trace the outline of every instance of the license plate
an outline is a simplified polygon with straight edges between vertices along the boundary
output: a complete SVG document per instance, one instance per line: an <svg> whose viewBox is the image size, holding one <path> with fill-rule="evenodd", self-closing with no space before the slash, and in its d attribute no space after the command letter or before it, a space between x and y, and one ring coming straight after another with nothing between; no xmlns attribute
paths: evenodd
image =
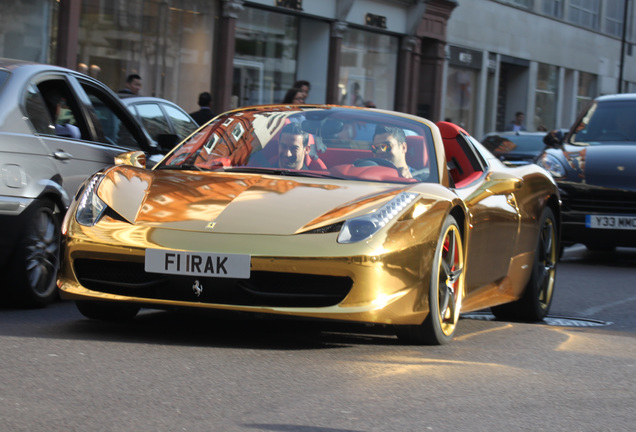
<svg viewBox="0 0 636 432"><path fill-rule="evenodd" d="M596 229L607 229L630 230L636 230L636 216L627 216L605 215L586 215L586 227Z"/></svg>
<svg viewBox="0 0 636 432"><path fill-rule="evenodd" d="M194 276L248 279L250 276L250 266L251 260L250 255L236 254L222 254L152 249L146 249L145 258L145 272Z"/></svg>

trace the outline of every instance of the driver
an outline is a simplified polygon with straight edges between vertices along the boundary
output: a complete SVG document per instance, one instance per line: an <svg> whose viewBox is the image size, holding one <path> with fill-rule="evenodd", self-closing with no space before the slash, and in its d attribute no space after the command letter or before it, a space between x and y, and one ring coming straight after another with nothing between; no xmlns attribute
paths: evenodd
<svg viewBox="0 0 636 432"><path fill-rule="evenodd" d="M308 145L309 139L309 135L301 129L300 123L293 122L283 127L279 140L278 149L278 164L280 168L293 169L299 170L308 168L305 164L306 157L309 153L310 148Z"/></svg>
<svg viewBox="0 0 636 432"><path fill-rule="evenodd" d="M401 128L384 125L378 125L375 130L373 141L371 147L373 152L376 157L389 161L395 166L402 177L407 178L413 178L410 167L407 165L406 160L407 145L404 131Z"/></svg>

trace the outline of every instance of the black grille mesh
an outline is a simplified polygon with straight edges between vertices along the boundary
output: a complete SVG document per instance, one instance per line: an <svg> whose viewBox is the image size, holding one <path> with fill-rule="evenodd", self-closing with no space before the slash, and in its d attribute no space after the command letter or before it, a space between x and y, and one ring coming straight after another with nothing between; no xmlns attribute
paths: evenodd
<svg viewBox="0 0 636 432"><path fill-rule="evenodd" d="M80 283L86 288L100 292L152 299L156 299L249 306L294 307L324 307L338 304L346 297L352 286L352 280L347 277L342 277L257 271L251 272L250 279L237 279L165 275L145 272L143 263L139 263L88 259L76 259L74 263L74 269ZM193 287L197 281L204 288L198 297Z"/></svg>

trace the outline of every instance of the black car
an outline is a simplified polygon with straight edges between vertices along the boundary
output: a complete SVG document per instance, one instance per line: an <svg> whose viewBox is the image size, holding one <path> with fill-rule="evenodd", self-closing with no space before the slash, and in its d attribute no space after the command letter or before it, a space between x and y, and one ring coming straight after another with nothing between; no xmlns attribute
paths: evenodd
<svg viewBox="0 0 636 432"><path fill-rule="evenodd" d="M549 171L559 186L562 202L562 246L582 243L590 250L610 250L616 247L636 247L636 94L619 94L599 97L581 114L569 132L563 137L557 132L550 132L544 139L549 148L539 158L537 163Z"/></svg>

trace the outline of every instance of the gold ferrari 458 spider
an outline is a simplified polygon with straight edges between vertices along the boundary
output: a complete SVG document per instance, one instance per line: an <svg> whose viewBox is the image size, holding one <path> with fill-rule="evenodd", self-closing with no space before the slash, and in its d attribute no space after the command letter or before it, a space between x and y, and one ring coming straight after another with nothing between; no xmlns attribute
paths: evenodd
<svg viewBox="0 0 636 432"><path fill-rule="evenodd" d="M91 176L78 191L63 222L63 259L57 282L63 298L76 300L80 312L87 317L107 320L133 318L141 308L204 308L383 324L392 328L403 343L444 344L452 339L461 313L490 308L499 319L541 321L547 314L553 297L559 236L560 198L552 176L536 165L507 168L459 126L390 111L339 106L279 105L244 108L221 114L190 136L151 169L146 169L142 152L120 154L116 165Z"/></svg>

